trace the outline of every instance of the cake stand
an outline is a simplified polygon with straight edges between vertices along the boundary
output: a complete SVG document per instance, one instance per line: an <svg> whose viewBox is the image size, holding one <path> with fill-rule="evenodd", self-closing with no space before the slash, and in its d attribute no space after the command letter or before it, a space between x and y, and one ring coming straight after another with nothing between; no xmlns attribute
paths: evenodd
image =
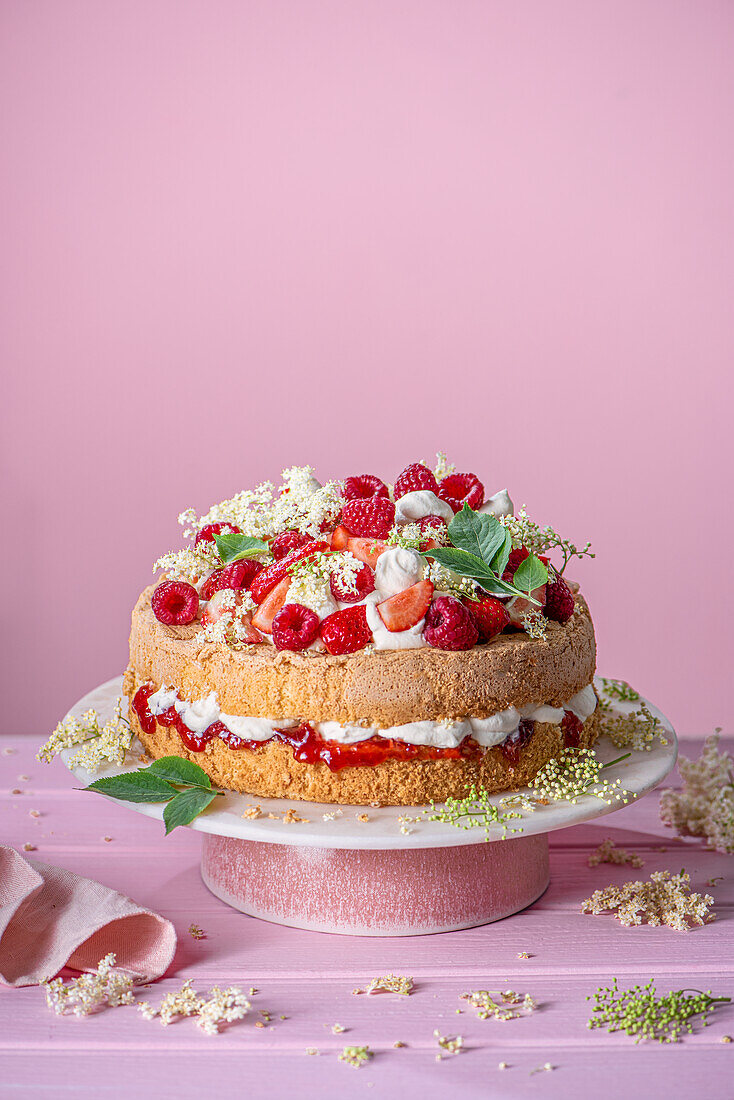
<svg viewBox="0 0 734 1100"><path fill-rule="evenodd" d="M392 936L436 933L486 924L514 913L540 898L550 882L548 833L606 815L622 807L620 801L609 805L590 795L573 804L559 800L509 821L505 839L500 825L465 829L427 819L430 807L339 806L226 793L188 827L203 834L201 872L204 883L218 898L242 912L269 921L314 931L367 936ZM656 740L651 751L638 752L603 773L606 779L619 779L631 803L650 791L674 768L678 744L670 721L651 703L644 700L665 728L666 746ZM122 692L120 676L84 696L69 713L76 716L91 707L107 719ZM94 778L135 770L140 764L134 760L124 766L102 769L92 777L83 769L70 769L85 786ZM117 803L162 822L163 804ZM621 753L603 736L593 750L602 761L612 761ZM627 712L640 705L614 702L614 711ZM76 749L61 754L66 764ZM504 794L491 797L498 805Z"/></svg>

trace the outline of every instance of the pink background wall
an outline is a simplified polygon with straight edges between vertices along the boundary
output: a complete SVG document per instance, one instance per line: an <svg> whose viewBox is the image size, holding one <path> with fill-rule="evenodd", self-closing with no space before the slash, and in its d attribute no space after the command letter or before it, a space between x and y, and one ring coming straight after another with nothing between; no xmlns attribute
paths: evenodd
<svg viewBox="0 0 734 1100"><path fill-rule="evenodd" d="M139 0L3 0L0 48L2 274L4 595L2 722L4 732L44 732L82 692L125 667L129 611L155 557L179 539L176 514L189 504L201 508L294 462L311 461L324 477L370 470L392 478L404 464L444 447L459 465L485 475L488 491L505 486L541 520L596 546L597 560L578 569L596 615L601 671L628 678L663 706L683 733L702 734L729 721L731 663L730 474L734 184L734 7L723 0L504 2L461 0Z"/></svg>

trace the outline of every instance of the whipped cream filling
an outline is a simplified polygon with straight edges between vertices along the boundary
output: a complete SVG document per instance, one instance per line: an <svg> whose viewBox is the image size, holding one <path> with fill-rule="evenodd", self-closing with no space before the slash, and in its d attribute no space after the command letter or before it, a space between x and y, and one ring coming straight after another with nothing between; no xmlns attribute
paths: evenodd
<svg viewBox="0 0 734 1100"><path fill-rule="evenodd" d="M438 748L456 748L469 736L481 746L487 748L499 745L516 734L522 719L558 724L562 721L564 710L569 710L583 722L596 710L597 700L592 684L579 691L562 709L543 704L532 704L519 708L511 707L485 718L472 717L438 720L420 720L385 728L355 724L343 724L333 721L310 723L324 740L344 744L352 744L378 737L397 740L409 744ZM163 685L148 698L148 709L156 717L173 706L191 733L199 735L212 723L219 721L232 733L244 739L263 742L270 739L277 728L289 728L299 724L296 719L274 719L233 715L221 711L214 691L193 703L179 699L176 691Z"/></svg>

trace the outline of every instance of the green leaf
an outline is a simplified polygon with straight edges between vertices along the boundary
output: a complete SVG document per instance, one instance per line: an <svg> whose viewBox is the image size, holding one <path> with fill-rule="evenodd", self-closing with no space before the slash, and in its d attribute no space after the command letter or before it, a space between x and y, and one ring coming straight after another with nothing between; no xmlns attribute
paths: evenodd
<svg viewBox="0 0 734 1100"><path fill-rule="evenodd" d="M268 544L262 540L237 533L230 532L214 536L221 561L226 564L245 559L268 551Z"/></svg>
<svg viewBox="0 0 734 1100"><path fill-rule="evenodd" d="M196 818L202 811L206 809L216 796L216 792L204 790L200 788L190 788L177 794L164 808L163 818L166 828L166 835L170 834L175 828L188 824Z"/></svg>
<svg viewBox="0 0 734 1100"><path fill-rule="evenodd" d="M204 770L194 763L177 756L167 756L156 760L146 769L147 774L156 776L171 783L202 787L211 789L211 780Z"/></svg>
<svg viewBox="0 0 734 1100"><path fill-rule="evenodd" d="M465 504L460 512L454 516L448 527L450 537L453 545L478 557L489 565L495 555L504 545L507 532L497 518L489 514L481 514L474 511Z"/></svg>
<svg viewBox="0 0 734 1100"><path fill-rule="evenodd" d="M522 561L515 572L513 579L514 587L525 593L529 593L546 583L548 578L547 568L537 556L531 554Z"/></svg>
<svg viewBox="0 0 734 1100"><path fill-rule="evenodd" d="M443 565L453 570L460 575L482 581L486 579L493 579L489 566L479 557L462 549L457 549L452 547L432 548L429 555Z"/></svg>
<svg viewBox="0 0 734 1100"><path fill-rule="evenodd" d="M507 565L512 548L512 537L509 531L505 530L505 536L503 544L496 553L491 563L492 570L501 578Z"/></svg>
<svg viewBox="0 0 734 1100"><path fill-rule="evenodd" d="M100 779L95 781L83 789L94 791L121 800L141 803L148 802L163 802L173 798L176 793L175 789L163 778L155 775L151 775L149 769L142 769L137 771Z"/></svg>

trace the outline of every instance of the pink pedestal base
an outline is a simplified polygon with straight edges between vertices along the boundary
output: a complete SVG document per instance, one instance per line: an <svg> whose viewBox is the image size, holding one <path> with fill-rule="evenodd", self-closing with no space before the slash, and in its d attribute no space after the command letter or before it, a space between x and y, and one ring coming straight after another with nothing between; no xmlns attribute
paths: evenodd
<svg viewBox="0 0 734 1100"><path fill-rule="evenodd" d="M389 936L431 934L480 925L501 919L529 905L543 893L550 881L547 834L448 848L377 850L332 849L251 841L205 834L203 838L201 873L205 884L217 897L244 913L272 922L324 932L368 936Z"/></svg>

